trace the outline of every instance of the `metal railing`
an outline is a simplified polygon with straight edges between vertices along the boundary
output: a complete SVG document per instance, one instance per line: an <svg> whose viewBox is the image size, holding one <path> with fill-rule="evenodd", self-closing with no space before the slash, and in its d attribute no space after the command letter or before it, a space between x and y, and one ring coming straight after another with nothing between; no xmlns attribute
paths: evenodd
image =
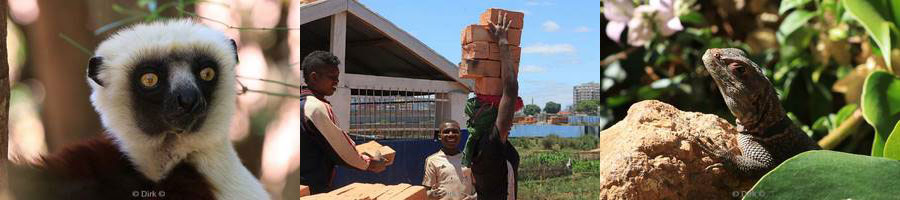
<svg viewBox="0 0 900 200"><path fill-rule="evenodd" d="M440 122L444 121L447 110L446 105L448 101L445 94L434 92L409 91L404 89L392 89L351 89L350 134L355 136L376 139L431 139L438 130Z"/></svg>

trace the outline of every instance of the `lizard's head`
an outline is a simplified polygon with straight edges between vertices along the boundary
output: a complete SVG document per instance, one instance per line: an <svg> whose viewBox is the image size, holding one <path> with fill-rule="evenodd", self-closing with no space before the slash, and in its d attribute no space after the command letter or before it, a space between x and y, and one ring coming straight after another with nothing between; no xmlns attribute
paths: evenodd
<svg viewBox="0 0 900 200"><path fill-rule="evenodd" d="M733 115L740 121L753 123L758 121L763 113L757 113L762 109L775 109L780 107L777 97L771 84L762 71L760 67L749 59L742 50L734 48L724 48L720 49L708 49L702 57L706 69L710 74L714 80L723 96L726 103Z"/></svg>

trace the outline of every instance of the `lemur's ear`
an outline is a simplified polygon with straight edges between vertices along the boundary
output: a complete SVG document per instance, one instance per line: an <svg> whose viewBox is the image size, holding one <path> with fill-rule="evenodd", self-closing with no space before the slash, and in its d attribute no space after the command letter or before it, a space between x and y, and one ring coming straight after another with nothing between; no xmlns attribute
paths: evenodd
<svg viewBox="0 0 900 200"><path fill-rule="evenodd" d="M234 50L234 54L236 62L239 62L238 50L235 40L231 39L230 38L231 44Z"/></svg>
<svg viewBox="0 0 900 200"><path fill-rule="evenodd" d="M104 84L98 77L99 73L101 69L100 68L103 63L103 58L99 56L95 56L95 57L90 58L88 67L87 72L87 76L100 86L104 86Z"/></svg>

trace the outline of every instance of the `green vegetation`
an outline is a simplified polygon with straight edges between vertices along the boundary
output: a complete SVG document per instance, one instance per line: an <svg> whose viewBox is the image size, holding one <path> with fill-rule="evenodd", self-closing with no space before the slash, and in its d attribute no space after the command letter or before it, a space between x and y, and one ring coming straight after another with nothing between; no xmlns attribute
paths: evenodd
<svg viewBox="0 0 900 200"><path fill-rule="evenodd" d="M520 153L519 186L519 199L594 199L598 196L600 191L596 184L602 179L596 172L603 163L598 160L580 158L578 152L596 148L598 140L596 136L587 135L576 138L562 138L553 135L543 138L511 138L510 140ZM567 167L567 163L572 165Z"/></svg>
<svg viewBox="0 0 900 200"><path fill-rule="evenodd" d="M556 114L560 111L561 107L562 106L558 103L551 101L550 101L546 103L544 109L543 108L544 113L552 114Z"/></svg>
<svg viewBox="0 0 900 200"><path fill-rule="evenodd" d="M527 105L526 105L523 111L525 115L527 115L532 116L541 112L541 108L534 104L529 104Z"/></svg>
<svg viewBox="0 0 900 200"><path fill-rule="evenodd" d="M574 108L576 112L592 114L596 114L598 106L600 106L600 101L598 100L583 100L576 103L575 108Z"/></svg>

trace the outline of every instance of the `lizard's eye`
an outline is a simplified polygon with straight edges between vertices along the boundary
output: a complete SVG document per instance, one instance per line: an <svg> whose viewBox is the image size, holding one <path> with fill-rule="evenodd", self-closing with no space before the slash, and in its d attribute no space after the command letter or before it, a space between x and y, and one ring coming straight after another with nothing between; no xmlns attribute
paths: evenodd
<svg viewBox="0 0 900 200"><path fill-rule="evenodd" d="M728 67L730 71L734 74L744 74L746 70L746 67L743 65L737 62L731 62Z"/></svg>

